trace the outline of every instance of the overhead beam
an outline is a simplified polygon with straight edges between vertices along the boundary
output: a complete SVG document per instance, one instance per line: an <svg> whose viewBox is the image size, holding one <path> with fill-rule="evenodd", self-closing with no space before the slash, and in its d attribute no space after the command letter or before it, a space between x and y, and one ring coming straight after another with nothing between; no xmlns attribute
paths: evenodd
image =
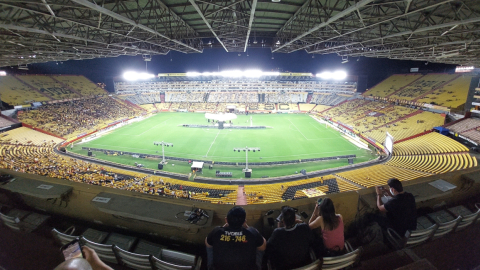
<svg viewBox="0 0 480 270"><path fill-rule="evenodd" d="M244 49L244 53L246 51L248 44L249 37L251 32L252 25L254 20L256 7L257 5L257 0L253 0L252 5L251 11L250 14L250 18L247 32Z"/></svg>
<svg viewBox="0 0 480 270"><path fill-rule="evenodd" d="M359 42L354 42L337 46L330 47L325 49L314 51L316 52L320 52L344 47L349 46L360 44L362 44L374 41L383 40L391 38L396 37L407 35L411 35L419 33L438 29L443 28L450 27L458 24L459 25L480 22L480 17L476 18L472 18L459 21L456 21L442 24L429 26L412 30L404 31L392 34L385 36L372 39Z"/></svg>
<svg viewBox="0 0 480 270"><path fill-rule="evenodd" d="M321 28L325 27L338 20L346 16L364 6L376 0L363 0L359 2L340 12L333 16L325 22L317 25L306 32L287 42L272 51L272 52L276 52L284 47L289 45L302 38L320 29Z"/></svg>
<svg viewBox="0 0 480 270"><path fill-rule="evenodd" d="M172 39L162 34L157 32L157 31L146 26L141 24L136 23L136 22L125 17L119 14L99 6L90 2L86 0L71 0L71 1L89 8L121 21L141 29L163 38L169 41L173 42L182 46L190 49L197 52L201 53L202 51L196 48L174 39Z"/></svg>
<svg viewBox="0 0 480 270"><path fill-rule="evenodd" d="M127 48L131 49L132 47L127 46L118 44L110 44L94 40L86 39L81 37L64 34L55 32L51 33L50 32L38 29L22 27L20 26L5 24L0 24L0 28L2 28L10 30L22 31L26 32L46 35L50 36L55 35L56 37L60 37L77 40L81 41L86 42L101 44L107 46L113 46L123 48ZM139 48L136 48L136 50L154 54L167 54L156 51L153 51Z"/></svg>
<svg viewBox="0 0 480 270"><path fill-rule="evenodd" d="M380 24L383 24L387 22L417 13L431 8L446 4L455 0L447 0L441 2L412 11L408 13L405 13L401 15L395 16L389 19L388 19L362 27L334 37L311 44L301 47L291 51L292 52L298 50L305 49L309 47L317 45L321 43L327 42L334 39L347 35L363 30L367 29ZM318 52L318 50L316 51L311 51L308 53L313 53Z"/></svg>
<svg viewBox="0 0 480 270"><path fill-rule="evenodd" d="M199 7L195 2L195 0L189 0L189 1L194 8L207 26L212 33L225 50L227 53L228 51L228 50L224 44L215 32L212 27L203 14Z"/></svg>
<svg viewBox="0 0 480 270"><path fill-rule="evenodd" d="M178 48L173 48L173 47L162 44L160 44L146 40L143 40L139 38L137 38L133 36L129 36L107 29L102 29L100 28L96 29L94 26L75 21L72 20L67 18L57 16L54 20L61 20L70 23L90 28L111 34L114 35L119 36L137 41L138 42L142 42L156 46L158 46L166 48L170 50L177 50L178 52ZM30 12L43 16L51 16L46 13L20 6L8 4L2 2L0 5L5 6L6 6ZM112 45L112 42L108 44ZM17 33L14 34L18 35ZM182 52L185 53L187 52Z"/></svg>

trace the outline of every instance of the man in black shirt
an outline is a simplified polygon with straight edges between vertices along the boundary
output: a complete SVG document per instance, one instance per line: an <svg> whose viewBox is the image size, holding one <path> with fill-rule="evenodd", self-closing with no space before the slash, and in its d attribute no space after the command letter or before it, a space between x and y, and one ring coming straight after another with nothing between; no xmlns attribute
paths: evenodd
<svg viewBox="0 0 480 270"><path fill-rule="evenodd" d="M246 212L242 207L236 206L229 211L226 218L226 224L222 227L216 227L206 238L205 243L207 248L208 260L208 268L218 270L228 269L229 270L259 269L261 266L261 257L266 247L266 241L256 229L248 226L246 223ZM260 258L257 263L257 250L259 253ZM213 258L210 257L213 253Z"/></svg>
<svg viewBox="0 0 480 270"><path fill-rule="evenodd" d="M407 230L415 230L417 225L416 222L416 205L414 196L410 193L403 191L403 187L401 182L397 179L393 178L388 180L389 191L384 190L382 187L376 187L377 197L377 206L381 212L385 212L388 220L386 224L378 224L383 227L390 227L396 231L400 236L404 236ZM381 198L385 193L393 197L384 204L383 205Z"/></svg>
<svg viewBox="0 0 480 270"><path fill-rule="evenodd" d="M272 265L276 270L285 270L292 269L307 265L312 262L310 256L310 248L313 246L314 236L308 224L296 222L295 210L290 207L284 207L282 210L283 224L280 221L279 228L275 229L268 241L266 253L269 258ZM286 227L280 227L280 226L284 225Z"/></svg>

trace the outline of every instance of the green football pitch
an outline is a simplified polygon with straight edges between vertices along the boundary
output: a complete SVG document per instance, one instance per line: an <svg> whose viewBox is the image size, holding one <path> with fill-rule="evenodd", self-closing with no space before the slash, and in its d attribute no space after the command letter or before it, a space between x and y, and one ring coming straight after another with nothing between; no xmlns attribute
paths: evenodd
<svg viewBox="0 0 480 270"><path fill-rule="evenodd" d="M237 119L233 120L233 124L239 126L249 126L251 117L254 126L267 126L267 129L224 129L220 130L215 127L203 128L190 128L181 126L185 124L210 125L204 115L199 113L160 113L146 119L117 129L110 133L88 142L76 144L72 151L85 155L87 151L81 147L87 147L156 155L162 155L162 147L154 145L154 141L162 141L172 143L174 147L165 147L165 156L178 157L196 160L200 160L232 162L245 162L245 152L234 152L233 148L250 147L259 147L261 152L248 152L248 162L264 162L296 160L356 154L355 164L376 158L375 154L369 150L359 148L341 136L338 132L319 123L311 117L305 114L268 114L238 115ZM348 165L346 159L328 161L306 162L283 165L261 166L249 166L254 170L252 177L258 178L267 176L271 177L294 174L302 169L313 171ZM156 169L159 159L140 159L125 155L118 156L106 155L101 152L94 152L97 158L133 166L135 162L143 164L146 168ZM225 166L215 165L213 170L204 169L203 176L208 177L215 177L215 170L228 171L233 172L233 178L243 178L242 166ZM186 174L190 172L189 165L185 162L170 160L163 170Z"/></svg>

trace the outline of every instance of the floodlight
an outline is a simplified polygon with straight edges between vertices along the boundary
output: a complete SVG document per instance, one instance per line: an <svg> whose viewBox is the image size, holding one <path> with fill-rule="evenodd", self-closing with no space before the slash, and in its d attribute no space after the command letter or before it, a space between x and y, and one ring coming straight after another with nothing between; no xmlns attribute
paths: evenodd
<svg viewBox="0 0 480 270"><path fill-rule="evenodd" d="M199 76L202 74L198 72L187 72L186 75L188 77L194 77Z"/></svg>
<svg viewBox="0 0 480 270"><path fill-rule="evenodd" d="M279 76L280 72L263 72L262 74L265 76Z"/></svg>
<svg viewBox="0 0 480 270"><path fill-rule="evenodd" d="M332 79L337 80L342 80L346 78L347 76L346 72L342 71L335 71L332 75Z"/></svg>
<svg viewBox="0 0 480 270"><path fill-rule="evenodd" d="M263 73L262 72L261 70L247 70L243 72L244 76L247 77L261 77Z"/></svg>
<svg viewBox="0 0 480 270"><path fill-rule="evenodd" d="M136 72L130 71L126 72L123 75L124 79L129 81L133 81L137 79L136 76Z"/></svg>
<svg viewBox="0 0 480 270"><path fill-rule="evenodd" d="M332 73L327 71L320 73L316 75L316 76L326 80L332 78Z"/></svg>
<svg viewBox="0 0 480 270"><path fill-rule="evenodd" d="M222 71L221 74L223 77L241 77L242 75L242 71L238 70L231 70L229 71Z"/></svg>
<svg viewBox="0 0 480 270"><path fill-rule="evenodd" d="M143 72L142 73L138 73L134 71L128 71L123 74L124 79L129 81L144 80L150 79L154 77L154 75L152 74L147 73Z"/></svg>

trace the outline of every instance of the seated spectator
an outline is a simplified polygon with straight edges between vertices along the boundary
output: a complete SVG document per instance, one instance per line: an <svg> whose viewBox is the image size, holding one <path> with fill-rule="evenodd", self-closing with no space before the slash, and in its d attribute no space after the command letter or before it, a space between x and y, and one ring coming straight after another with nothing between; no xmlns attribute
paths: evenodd
<svg viewBox="0 0 480 270"><path fill-rule="evenodd" d="M387 190L381 186L376 186L377 200L377 206L380 212L386 213L386 219L382 216L376 220L381 227L385 229L389 227L395 230L400 236L404 236L407 230L415 230L417 225L416 222L416 205L414 196L410 193L404 191L402 184L397 178L392 178L387 181L390 190ZM389 200L383 204L382 199L382 195L388 195L392 197Z"/></svg>
<svg viewBox="0 0 480 270"><path fill-rule="evenodd" d="M278 223L279 227L275 229L267 243L266 253L269 258L274 269L279 270L287 270L304 266L312 262L310 256L310 250L313 246L314 240L314 236L308 225L309 224L301 223L296 218L295 210L290 207L284 207L282 210L282 215L283 219Z"/></svg>
<svg viewBox="0 0 480 270"><path fill-rule="evenodd" d="M241 207L235 205L228 213L226 219L226 224L222 227L216 227L207 237L205 241L208 257L208 269L213 269L220 270L227 269L231 270L256 269L261 269L261 258L266 247L266 241L256 229L248 226L246 222L246 211Z"/></svg>
<svg viewBox="0 0 480 270"><path fill-rule="evenodd" d="M344 229L343 218L341 214L336 214L333 202L330 198L326 197L317 204L313 213L309 221L309 225L312 230L320 228L325 248L325 252L324 256L334 256L343 254L345 252L344 243Z"/></svg>

